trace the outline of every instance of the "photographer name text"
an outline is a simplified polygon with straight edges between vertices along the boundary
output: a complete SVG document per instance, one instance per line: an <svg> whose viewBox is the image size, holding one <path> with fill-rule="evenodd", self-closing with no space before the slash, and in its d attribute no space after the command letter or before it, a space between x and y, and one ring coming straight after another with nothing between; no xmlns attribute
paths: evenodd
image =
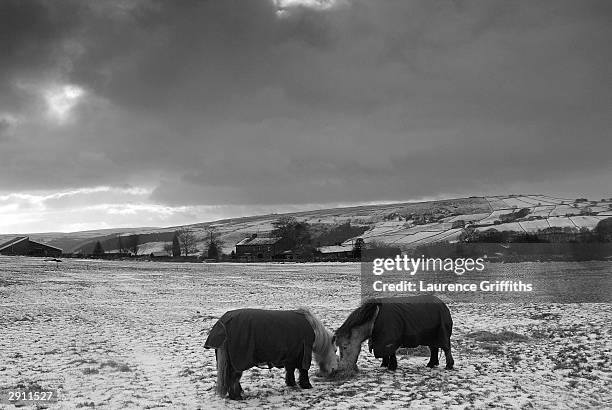
<svg viewBox="0 0 612 410"><path fill-rule="evenodd" d="M387 283L379 280L373 282L372 288L377 292L480 292L529 292L533 291L533 287L531 283L525 283L521 281L497 281L493 282L489 281L481 281L477 283L472 282L464 283L432 283L421 280L417 282L404 280L399 282Z"/></svg>

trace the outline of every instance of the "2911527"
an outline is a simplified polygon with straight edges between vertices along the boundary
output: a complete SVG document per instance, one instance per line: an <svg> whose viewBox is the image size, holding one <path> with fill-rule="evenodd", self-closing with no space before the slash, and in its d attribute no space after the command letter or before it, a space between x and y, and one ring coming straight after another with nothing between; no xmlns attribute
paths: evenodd
<svg viewBox="0 0 612 410"><path fill-rule="evenodd" d="M53 390L10 390L5 392L7 401L9 402L18 402L22 401L35 402L44 402L57 401L58 397L57 395L57 391Z"/></svg>

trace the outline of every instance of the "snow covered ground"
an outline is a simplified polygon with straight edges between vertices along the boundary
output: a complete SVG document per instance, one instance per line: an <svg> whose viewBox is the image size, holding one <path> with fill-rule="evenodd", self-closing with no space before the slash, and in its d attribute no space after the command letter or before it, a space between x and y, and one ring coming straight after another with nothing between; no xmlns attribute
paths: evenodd
<svg viewBox="0 0 612 410"><path fill-rule="evenodd" d="M313 390L284 387L282 370L254 369L245 372L242 381L246 400L234 403L214 396L215 370L214 352L202 347L208 330L224 311L245 306L285 309L307 305L329 328L336 329L359 302L359 264L241 264L237 265L67 260L57 263L35 258L0 257L0 389L34 386L62 389L61 401L47 405L51 408L313 408L386 408L399 407L432 408L612 408L612 304L501 304L449 303L455 325L452 339L456 370L428 369L423 351L400 352L398 370L393 373L379 368L380 363L364 348L358 362L360 371L354 379L343 381L324 381L312 376ZM553 272L563 264L541 264ZM577 274L581 274L581 264L575 264Z"/></svg>

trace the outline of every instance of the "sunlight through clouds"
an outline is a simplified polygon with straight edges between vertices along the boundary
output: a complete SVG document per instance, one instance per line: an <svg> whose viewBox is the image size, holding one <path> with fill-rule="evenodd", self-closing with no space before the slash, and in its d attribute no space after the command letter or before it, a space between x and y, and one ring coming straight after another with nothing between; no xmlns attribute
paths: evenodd
<svg viewBox="0 0 612 410"><path fill-rule="evenodd" d="M70 119L72 111L83 97L85 95L85 91L79 86L69 84L65 85L52 87L44 93L45 98L48 108L48 115L60 123L63 123Z"/></svg>
<svg viewBox="0 0 612 410"><path fill-rule="evenodd" d="M134 204L141 204L146 201L152 190L151 188L130 186L122 187L98 186L51 192L53 191L16 192L0 194L0 232L13 232L17 233L29 231L51 230L70 231L75 223L92 228L103 228L108 226L107 216L121 214L120 210L124 210L123 214L133 214L130 210L135 206L141 211L140 217L147 213L154 216L158 211L154 205L151 209ZM162 215L167 215L168 211L163 211ZM109 208L114 212L106 212ZM92 203L99 204L92 207ZM127 223L129 221L117 221Z"/></svg>

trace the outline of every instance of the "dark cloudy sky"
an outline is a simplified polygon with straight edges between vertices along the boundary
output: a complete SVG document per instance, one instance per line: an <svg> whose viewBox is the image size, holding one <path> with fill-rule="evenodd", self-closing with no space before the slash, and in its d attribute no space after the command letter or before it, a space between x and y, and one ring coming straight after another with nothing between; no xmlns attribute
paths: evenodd
<svg viewBox="0 0 612 410"><path fill-rule="evenodd" d="M300 1L244 0L156 1L152 0L72 1L3 0L0 9L0 233L83 229L122 226L166 226L238 215L355 203L504 193L545 193L598 198L612 196L612 1L462 1Z"/></svg>

